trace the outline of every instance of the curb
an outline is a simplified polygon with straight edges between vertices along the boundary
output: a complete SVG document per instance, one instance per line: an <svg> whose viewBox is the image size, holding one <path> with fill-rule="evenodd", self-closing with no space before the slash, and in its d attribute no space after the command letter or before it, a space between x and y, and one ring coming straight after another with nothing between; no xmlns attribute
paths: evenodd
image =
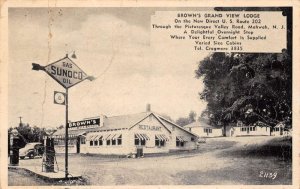
<svg viewBox="0 0 300 189"><path fill-rule="evenodd" d="M74 176L66 178L64 177L56 177L54 178L43 175L40 174L28 169L23 167L13 166L8 166L8 169L13 170L22 170L28 173L33 176L35 176L46 181L58 181L75 180L82 179L82 176ZM21 172L20 174L22 174Z"/></svg>

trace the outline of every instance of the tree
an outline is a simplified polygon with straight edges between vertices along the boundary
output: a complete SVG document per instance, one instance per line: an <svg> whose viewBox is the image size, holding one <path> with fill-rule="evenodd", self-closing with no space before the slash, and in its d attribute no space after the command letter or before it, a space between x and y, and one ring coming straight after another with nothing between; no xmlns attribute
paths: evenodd
<svg viewBox="0 0 300 189"><path fill-rule="evenodd" d="M18 131L20 139L21 139L21 147L23 147L27 144L25 143L34 142L43 142L43 136L47 135L46 134L45 130L36 126L31 127L28 123L26 124L21 123L18 125L19 126L14 128ZM13 128L11 126L8 130L8 134L10 133Z"/></svg>
<svg viewBox="0 0 300 189"><path fill-rule="evenodd" d="M195 122L196 121L196 117L197 115L194 111L190 111L189 116L189 121L191 122Z"/></svg>
<svg viewBox="0 0 300 189"><path fill-rule="evenodd" d="M247 124L253 123L259 120L269 125L274 126L281 121L291 125L292 109L291 110L292 95L292 63L290 55L285 49L282 53L275 54L275 53L264 54L254 53L213 53L200 62L196 74L196 78L202 78L205 86L204 90L200 94L200 98L208 102L206 111L209 113L211 122L217 124L221 123L225 126L230 123L240 120Z"/></svg>
<svg viewBox="0 0 300 189"><path fill-rule="evenodd" d="M196 121L196 117L197 115L195 111L190 111L190 112L188 116L189 117L181 117L176 120L176 124L181 125L179 126L184 126L191 123Z"/></svg>

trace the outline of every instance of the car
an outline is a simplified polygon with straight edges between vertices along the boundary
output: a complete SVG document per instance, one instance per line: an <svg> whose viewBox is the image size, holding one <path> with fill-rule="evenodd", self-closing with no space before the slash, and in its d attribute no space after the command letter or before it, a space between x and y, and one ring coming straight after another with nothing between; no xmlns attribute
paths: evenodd
<svg viewBox="0 0 300 189"><path fill-rule="evenodd" d="M23 149L22 147L19 151L19 155L20 159L25 159L25 157L27 157L31 159L32 159L36 156L42 156L44 152L44 145L41 143L35 142L37 143L27 143Z"/></svg>

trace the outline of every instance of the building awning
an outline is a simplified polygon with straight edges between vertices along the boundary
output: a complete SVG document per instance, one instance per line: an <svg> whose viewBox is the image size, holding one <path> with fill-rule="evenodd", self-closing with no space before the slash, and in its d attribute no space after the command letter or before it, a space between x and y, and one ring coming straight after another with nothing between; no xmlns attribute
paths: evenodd
<svg viewBox="0 0 300 189"><path fill-rule="evenodd" d="M160 134L156 134L158 135L154 135L161 141L169 141L168 137L164 136L166 135Z"/></svg>
<svg viewBox="0 0 300 189"><path fill-rule="evenodd" d="M100 135L97 135L94 139L93 137L94 142L96 140L102 140L100 139L104 136Z"/></svg>
<svg viewBox="0 0 300 189"><path fill-rule="evenodd" d="M145 139L146 140L150 140L150 137L149 136L145 134L141 134Z"/></svg>
<svg viewBox="0 0 300 189"><path fill-rule="evenodd" d="M111 134L113 135L109 135L111 136L106 139L107 140L113 140L115 138L117 134Z"/></svg>
<svg viewBox="0 0 300 189"><path fill-rule="evenodd" d="M150 137L145 134L135 134L135 136L141 140L150 140Z"/></svg>
<svg viewBox="0 0 300 189"><path fill-rule="evenodd" d="M121 137L121 134L115 134L111 139L113 140L118 138Z"/></svg>
<svg viewBox="0 0 300 189"><path fill-rule="evenodd" d="M104 139L105 140L110 140L111 134L109 134L105 136Z"/></svg>
<svg viewBox="0 0 300 189"><path fill-rule="evenodd" d="M87 132L80 130L69 130L68 134L68 138L70 139L77 138L77 137L85 134ZM56 131L52 136L52 138L59 139L64 139L65 137L65 133L63 129Z"/></svg>
<svg viewBox="0 0 300 189"><path fill-rule="evenodd" d="M181 136L177 136L176 138L181 142L187 142L188 140Z"/></svg>

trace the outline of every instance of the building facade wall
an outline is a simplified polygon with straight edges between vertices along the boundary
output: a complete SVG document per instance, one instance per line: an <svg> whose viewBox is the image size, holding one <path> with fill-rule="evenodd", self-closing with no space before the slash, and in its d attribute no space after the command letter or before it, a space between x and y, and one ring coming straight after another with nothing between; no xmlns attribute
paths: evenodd
<svg viewBox="0 0 300 189"><path fill-rule="evenodd" d="M80 153L87 154L119 155L123 155L136 154L138 150L142 150L144 154L157 153L167 153L174 150L187 150L196 149L196 145L197 137L188 132L181 129L167 122L163 124L155 116L151 114L151 115L146 118L130 128L122 129L107 130L103 131L94 131L86 132L86 135L78 137L80 145ZM122 136L120 145L118 141L113 145L111 138L108 136ZM77 153L78 149L76 145L76 141L74 139L72 149L70 145L69 153ZM56 147L62 154L64 151L64 144L62 149L58 144ZM177 139L179 139L180 138L181 142L179 146L179 144ZM110 140L109 145L106 139ZM142 139L147 138L147 141ZM100 139L99 136L104 137ZM168 124L167 126L164 124Z"/></svg>
<svg viewBox="0 0 300 189"><path fill-rule="evenodd" d="M182 129L175 126L167 122L164 122L171 131L170 137L171 139L171 143L169 147L170 152L171 151L182 150L192 150L197 148L197 144L196 146L197 141L197 137L187 132ZM181 137L186 140L183 146L179 145L179 147L176 143L176 137Z"/></svg>
<svg viewBox="0 0 300 189"><path fill-rule="evenodd" d="M217 128L213 128L207 127L208 128L202 127L193 127L189 129L191 130L190 131L196 134L200 137L221 137L222 135L222 129ZM209 132L209 129L211 129L211 132ZM205 131L206 129L206 133Z"/></svg>
<svg viewBox="0 0 300 189"><path fill-rule="evenodd" d="M270 127L263 127L255 126L257 127L252 126L238 127L227 126L229 127L226 127L226 136L270 136Z"/></svg>
<svg viewBox="0 0 300 189"><path fill-rule="evenodd" d="M90 132L89 132L86 137L86 142L85 144L81 146L81 153L97 154L114 155L125 155L130 153L130 149L128 143L128 130L114 130L112 131ZM122 136L121 143L122 144L119 144L117 138L116 140L116 144L113 145L111 138L109 143L109 145L105 139L108 135L113 135ZM99 139L96 145L95 144L95 140L90 140L91 137L97 135L102 136L105 138L100 140L102 140L102 144L100 144ZM91 141L93 141L93 145L91 145Z"/></svg>

